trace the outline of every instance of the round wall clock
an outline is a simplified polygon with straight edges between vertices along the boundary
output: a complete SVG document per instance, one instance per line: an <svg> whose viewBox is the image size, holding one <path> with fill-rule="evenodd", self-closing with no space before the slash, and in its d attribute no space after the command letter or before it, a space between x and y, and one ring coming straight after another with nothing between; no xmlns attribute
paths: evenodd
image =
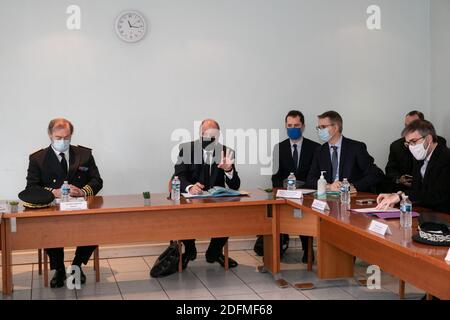
<svg viewBox="0 0 450 320"><path fill-rule="evenodd" d="M124 11L117 17L115 25L116 32L120 39L127 42L137 42L143 39L147 31L147 26L146 21L143 15L136 11Z"/></svg>

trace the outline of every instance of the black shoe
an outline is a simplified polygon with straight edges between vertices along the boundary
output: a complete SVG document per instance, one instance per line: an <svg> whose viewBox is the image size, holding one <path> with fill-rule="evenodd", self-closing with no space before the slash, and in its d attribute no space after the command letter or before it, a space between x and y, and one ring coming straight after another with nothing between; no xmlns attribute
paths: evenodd
<svg viewBox="0 0 450 320"><path fill-rule="evenodd" d="M306 251L304 251L304 254L302 258L302 263L307 264L308 262L308 252ZM314 256L314 250L312 253L312 262L313 264L315 259Z"/></svg>
<svg viewBox="0 0 450 320"><path fill-rule="evenodd" d="M225 256L222 254L217 257L210 257L206 256L206 260L208 263L212 263L217 262L223 267L225 267ZM238 266L238 263L234 260L232 258L228 258L228 262L229 268L234 268Z"/></svg>
<svg viewBox="0 0 450 320"><path fill-rule="evenodd" d="M197 252L195 246L194 248L182 254L182 268L183 270L186 269L187 265L188 265L189 261L193 261L195 260L197 256Z"/></svg>
<svg viewBox="0 0 450 320"><path fill-rule="evenodd" d="M427 295L425 295L420 299L423 300L427 300ZM440 299L434 296L432 296L432 300L440 300Z"/></svg>
<svg viewBox="0 0 450 320"><path fill-rule="evenodd" d="M80 271L80 282L81 284L85 284L86 282L86 276L83 271L81 267L82 266L78 266L78 267ZM72 276L75 272L75 271L74 269L72 272ZM73 279L73 284L75 284L75 279Z"/></svg>
<svg viewBox="0 0 450 320"><path fill-rule="evenodd" d="M60 269L62 270L56 270L53 277L50 282L50 287L53 288L60 288L64 286L64 282L66 279L66 273L65 269Z"/></svg>

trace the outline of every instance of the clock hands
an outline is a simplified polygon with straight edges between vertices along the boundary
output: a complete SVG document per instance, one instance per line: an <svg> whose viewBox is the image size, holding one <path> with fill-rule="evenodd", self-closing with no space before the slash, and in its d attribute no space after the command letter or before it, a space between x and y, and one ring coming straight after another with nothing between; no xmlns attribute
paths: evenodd
<svg viewBox="0 0 450 320"><path fill-rule="evenodd" d="M130 21L129 20L127 21L130 28L141 28L144 26L137 26L131 25Z"/></svg>

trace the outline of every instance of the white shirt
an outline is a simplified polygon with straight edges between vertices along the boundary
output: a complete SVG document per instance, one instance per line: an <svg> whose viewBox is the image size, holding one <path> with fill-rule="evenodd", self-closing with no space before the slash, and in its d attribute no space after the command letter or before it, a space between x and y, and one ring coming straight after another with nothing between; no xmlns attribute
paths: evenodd
<svg viewBox="0 0 450 320"><path fill-rule="evenodd" d="M70 151L69 153L70 148L65 152L64 153L67 164L67 172L69 172L69 159L70 161L69 157ZM57 157L59 162L61 162L62 158L60 155L61 152L58 151L53 148L53 147L52 145L52 149L55 153Z"/></svg>
<svg viewBox="0 0 450 320"><path fill-rule="evenodd" d="M290 139L291 149L291 153L293 157L294 152L294 148L293 145L296 144L297 146L298 157L297 162L297 167L298 169L300 159L300 155L303 141L303 137L302 136L298 142L294 142L294 141Z"/></svg>
<svg viewBox="0 0 450 320"><path fill-rule="evenodd" d="M424 178L427 168L429 161L430 160L432 155L434 151L434 149L430 154L424 161L424 163L420 170L422 178Z"/></svg>
<svg viewBox="0 0 450 320"><path fill-rule="evenodd" d="M211 177L211 172L212 164L214 159L213 154L214 150L208 151L207 151L203 149L203 158L206 165L207 163L208 155L209 153L209 159L211 160L210 167L210 175ZM231 172L225 172L225 176L229 178L230 180L232 179L234 174L234 170L229 171ZM188 185L185 190L187 192L185 193L189 193L189 189L194 185L190 184L192 185Z"/></svg>

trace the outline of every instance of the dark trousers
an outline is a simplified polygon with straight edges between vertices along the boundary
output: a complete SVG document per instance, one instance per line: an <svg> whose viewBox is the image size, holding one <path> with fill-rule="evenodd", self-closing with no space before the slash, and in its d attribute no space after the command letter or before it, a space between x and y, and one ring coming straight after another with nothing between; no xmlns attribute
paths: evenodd
<svg viewBox="0 0 450 320"><path fill-rule="evenodd" d="M50 266L51 270L61 270L65 269L64 260L64 248L52 248L50 249L46 249L48 255L50 260ZM96 246L83 246L81 247L77 247L72 265L81 266L82 262L85 266L86 265L90 257L96 248Z"/></svg>
<svg viewBox="0 0 450 320"><path fill-rule="evenodd" d="M301 244L302 242L302 247L305 253L308 253L309 245L308 247L308 242L309 238L313 238L312 237L306 236L300 236Z"/></svg>
<svg viewBox="0 0 450 320"><path fill-rule="evenodd" d="M210 242L209 246L205 254L206 257L215 258L216 258L223 254L223 248L226 243L228 239L227 237L223 238L212 238ZM195 239L191 239L189 240L184 240L182 241L185 247L185 251L188 252L192 252L195 248Z"/></svg>

